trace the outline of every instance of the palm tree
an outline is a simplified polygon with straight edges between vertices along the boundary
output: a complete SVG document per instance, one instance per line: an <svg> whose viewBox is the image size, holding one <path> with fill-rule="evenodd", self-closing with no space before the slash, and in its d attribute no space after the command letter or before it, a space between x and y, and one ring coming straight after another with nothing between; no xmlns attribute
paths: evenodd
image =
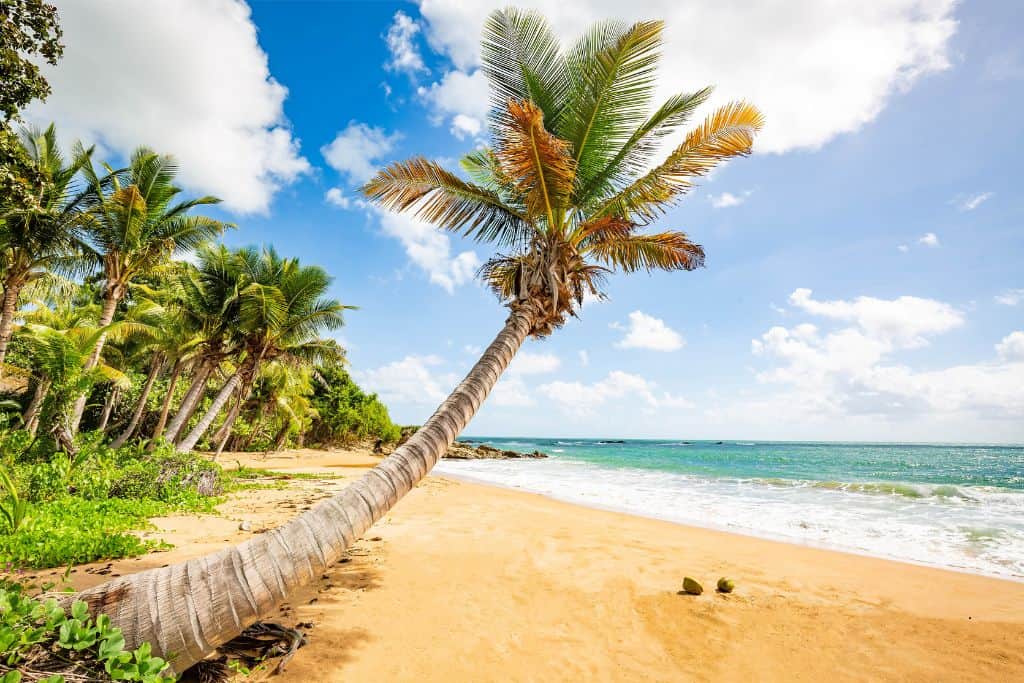
<svg viewBox="0 0 1024 683"><path fill-rule="evenodd" d="M391 165L363 188L370 200L389 208L416 213L444 229L457 230L507 249L484 266L483 276L511 310L506 323L469 373L413 437L355 483L285 525L246 542L194 560L117 579L79 596L123 628L130 644L149 640L157 652L175 654L171 665L180 672L311 581L422 479L474 415L528 335L546 335L574 312L585 292L597 292L603 276L613 270L690 270L703 263L703 250L680 232L645 233L641 230L720 161L748 153L762 118L755 108L744 104L728 105L711 114L659 163L648 166L660 140L683 123L708 92L674 96L648 116L661 33L661 23L599 24L564 53L541 16L507 9L491 15L484 32L483 66L495 95L491 123L495 148L471 155L466 161L473 183L422 158Z"/></svg>
<svg viewBox="0 0 1024 683"><path fill-rule="evenodd" d="M83 173L90 186L88 219L86 225L90 240L102 257L104 284L100 327L109 325L130 284L140 275L167 264L174 254L189 251L222 232L227 224L205 216L189 214L197 206L216 204L220 200L209 196L174 203L182 190L174 184L177 167L172 157L159 155L145 148L138 148L133 155L127 169L99 176L90 163L83 166ZM70 422L72 430L77 430L87 397L83 395L76 400ZM101 355L105 338L101 337L89 362L89 367L95 366Z"/></svg>
<svg viewBox="0 0 1024 683"><path fill-rule="evenodd" d="M3 298L0 307L0 375L2 375L19 300L26 286L64 274L83 271L89 266L81 223L82 197L75 195L72 181L77 173L88 161L93 150L83 150L77 144L71 163L66 162L58 147L55 127L52 123L45 131L29 128L21 129L20 142L42 182L36 190L34 206L10 208L0 206L0 271L2 275Z"/></svg>
<svg viewBox="0 0 1024 683"><path fill-rule="evenodd" d="M273 361L296 363L316 363L326 360L338 360L342 354L336 342L318 338L319 333L339 328L342 324L342 311L350 307L324 297L330 285L330 278L323 269L313 266L303 266L295 259L281 257L271 248L257 249L249 247L235 251L237 282L237 305L231 308L237 317L233 327L239 337L238 345L243 351L242 360L221 388L210 407L192 430L176 447L181 453L192 450L236 390L243 401L247 398L262 364Z"/></svg>

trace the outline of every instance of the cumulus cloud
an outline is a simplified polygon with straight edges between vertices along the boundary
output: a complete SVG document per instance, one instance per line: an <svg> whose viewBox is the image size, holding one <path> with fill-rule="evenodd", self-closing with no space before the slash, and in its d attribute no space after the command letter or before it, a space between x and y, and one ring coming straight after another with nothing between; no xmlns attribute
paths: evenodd
<svg viewBox="0 0 1024 683"><path fill-rule="evenodd" d="M456 287L471 281L482 262L474 251L467 250L453 256L451 241L449 237L430 224L406 213L399 214L374 208L372 213L377 216L384 233L399 240L410 260L427 274L431 282L440 286L451 294Z"/></svg>
<svg viewBox="0 0 1024 683"><path fill-rule="evenodd" d="M104 151L126 156L141 144L161 153L174 154L180 165L180 180L188 189L221 197L227 209L240 213L266 213L276 192L310 170L282 110L288 91L272 77L247 5L239 0L180 0L171 11L159 3L121 2L74 2L67 0L57 3L66 46L64 57L56 67L42 67L54 91L46 102L33 105L26 114L29 120L41 124L57 121L62 135L98 144Z"/></svg>
<svg viewBox="0 0 1024 683"><path fill-rule="evenodd" d="M397 11L394 16L392 23L385 37L385 41L390 53L390 59L385 66L392 71L403 72L413 77L420 73L425 73L429 72L420 53L415 41L422 28L419 24L402 11Z"/></svg>
<svg viewBox="0 0 1024 683"><path fill-rule="evenodd" d="M918 243L930 248L936 248L940 246L940 242L936 234L932 232L928 232L918 239Z"/></svg>
<svg viewBox="0 0 1024 683"><path fill-rule="evenodd" d="M808 321L791 327L774 326L751 343L753 353L773 364L756 375L761 382L781 385L787 388L761 407L789 419L869 415L893 418L917 414L972 414L988 418L1004 418L1024 415L1024 333L1016 332L1004 338L996 347L997 357L991 361L920 371L896 361L895 353L925 347L931 338L963 325L962 315L947 303L905 296L890 300L862 297L848 301L814 301L807 289L796 290L790 301L803 312L845 325L826 330Z"/></svg>
<svg viewBox="0 0 1024 683"><path fill-rule="evenodd" d="M522 375L546 374L557 370L561 365L561 361L556 355L549 353L537 353L521 351L514 358L507 371L508 373Z"/></svg>
<svg viewBox="0 0 1024 683"><path fill-rule="evenodd" d="M738 195L728 192L724 192L719 195L709 195L708 198L714 208L718 209L734 207L744 203L751 193L748 191Z"/></svg>
<svg viewBox="0 0 1024 683"><path fill-rule="evenodd" d="M1007 361L1024 361L1024 331L1014 331L1005 337L995 346L999 357Z"/></svg>
<svg viewBox="0 0 1024 683"><path fill-rule="evenodd" d="M990 198L994 196L994 192L983 192L975 194L957 197L953 202L961 211L973 211Z"/></svg>
<svg viewBox="0 0 1024 683"><path fill-rule="evenodd" d="M585 367L589 366L590 362L589 354L587 350L578 350L578 356L580 364Z"/></svg>
<svg viewBox="0 0 1024 683"><path fill-rule="evenodd" d="M994 299L999 305L1015 306L1024 301L1024 288L1019 289L1010 289L994 297Z"/></svg>
<svg viewBox="0 0 1024 683"><path fill-rule="evenodd" d="M419 87L418 94L431 110L436 123L448 120L452 134L460 139L478 136L483 129L485 120L489 110L489 87L483 74L478 70L467 72L453 70L446 73L441 80L429 86Z"/></svg>
<svg viewBox="0 0 1024 683"><path fill-rule="evenodd" d="M369 390L377 393L385 403L390 402L418 404L437 404L444 400L455 384L454 376L439 376L435 369L443 363L442 359L433 355L409 355L400 360L373 369L353 372L359 383Z"/></svg>
<svg viewBox="0 0 1024 683"><path fill-rule="evenodd" d="M556 381L541 385L537 390L543 395L555 402L563 411L576 416L585 416L591 414L598 408L609 402L624 399L638 400L649 408L681 408L693 406L685 398L665 392L659 394L655 390L657 385L636 374L616 370L610 372L604 379L591 383Z"/></svg>
<svg viewBox="0 0 1024 683"><path fill-rule="evenodd" d="M716 100L749 99L766 113L767 124L755 147L760 151L779 152L802 148L817 148L840 134L855 131L878 116L893 93L911 87L921 76L949 68L950 39L957 25L953 17L956 0L878 0L860 3L807 0L780 3L769 0L753 0L741 4L710 1L681 2L674 0L647 0L625 3L615 0L565 0L556 4L539 0L523 0L516 5L542 10L565 42L576 39L584 26L606 18L630 20L661 18L666 20L665 50L660 83L662 97L674 92L695 90L710 83L717 85ZM503 0L485 0L469 3L459 0L419 0L429 43L451 58L460 72L471 75L478 63L480 29L488 12L508 4Z"/></svg>
<svg viewBox="0 0 1024 683"><path fill-rule="evenodd" d="M393 151L397 143L402 137L400 133L388 133L383 129L352 120L343 130L339 131L331 142L321 147L321 152L328 164L337 171L347 176L352 183L361 184L371 179L382 164Z"/></svg>
<svg viewBox="0 0 1024 683"><path fill-rule="evenodd" d="M903 296L890 300L862 296L850 301L843 300L823 301L815 300L810 289L798 288L789 296L789 301L794 307L814 315L854 323L856 327L871 339L878 340L895 348L915 348L927 345L927 337L957 328L964 323L963 315L951 305L939 301L910 296Z"/></svg>
<svg viewBox="0 0 1024 683"><path fill-rule="evenodd" d="M629 348L646 349L658 351L676 351L685 345L685 339L677 332L668 327L662 320L646 314L638 310L629 314L629 320L626 326L616 323L611 326L615 329L623 329L625 333L624 337L614 345L619 348Z"/></svg>
<svg viewBox="0 0 1024 683"><path fill-rule="evenodd" d="M339 208L345 209L349 209L352 204L351 200L345 196L341 189L337 187L331 187L325 194L325 201Z"/></svg>

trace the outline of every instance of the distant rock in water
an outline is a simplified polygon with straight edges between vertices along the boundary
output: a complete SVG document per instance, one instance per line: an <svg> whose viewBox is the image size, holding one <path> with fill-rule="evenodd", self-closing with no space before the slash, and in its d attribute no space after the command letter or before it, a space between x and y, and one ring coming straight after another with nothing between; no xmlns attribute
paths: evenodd
<svg viewBox="0 0 1024 683"><path fill-rule="evenodd" d="M623 440L602 440L597 442L599 444L623 444L626 442Z"/></svg>
<svg viewBox="0 0 1024 683"><path fill-rule="evenodd" d="M532 458L548 458L547 454L537 451L529 453L522 453L511 450L501 450L485 444L471 445L466 441L455 441L443 457L453 459L473 460L478 459L509 459Z"/></svg>

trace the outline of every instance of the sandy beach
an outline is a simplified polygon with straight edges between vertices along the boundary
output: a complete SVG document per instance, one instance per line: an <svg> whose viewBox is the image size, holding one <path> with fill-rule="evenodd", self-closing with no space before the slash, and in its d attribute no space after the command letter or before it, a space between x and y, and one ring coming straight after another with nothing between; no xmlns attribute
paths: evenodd
<svg viewBox="0 0 1024 683"><path fill-rule="evenodd" d="M533 494L430 476L351 549L350 556L270 618L290 625L310 621L309 644L296 655L279 681L722 681L777 680L1024 681L1024 583L1003 580L729 534L567 504ZM77 567L70 579L79 589L122 574L197 556L279 523L340 488L378 460L366 451L292 451L271 458L229 453L221 462L324 477L287 480L282 488L234 493L215 516L163 518L152 533L176 545L173 550L135 559ZM679 594L684 575L701 580L706 592L698 597ZM729 596L713 592L720 575L734 579L737 591ZM33 574L42 581L58 572Z"/></svg>

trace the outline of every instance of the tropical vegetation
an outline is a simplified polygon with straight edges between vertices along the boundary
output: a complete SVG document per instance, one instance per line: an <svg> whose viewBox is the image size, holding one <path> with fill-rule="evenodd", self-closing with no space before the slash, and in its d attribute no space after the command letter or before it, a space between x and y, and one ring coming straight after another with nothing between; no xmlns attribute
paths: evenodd
<svg viewBox="0 0 1024 683"><path fill-rule="evenodd" d="M331 277L322 269L279 254L273 247L230 247L216 241L233 226L208 214L218 199L189 196L177 183L173 157L140 146L123 167L95 164L95 151L76 144L66 158L59 150L57 129L21 129L12 145L10 124L25 97L5 109L4 182L26 191L0 194L0 391L0 446L0 561L31 567L145 552L148 543L128 532L162 511L208 509L230 481L214 462L223 449L277 450L292 445L330 445L358 439L397 440L399 431L376 396L361 391L347 371L344 350L331 336L351 306L331 297ZM692 270L704 265L704 249L680 230L651 228L665 212L720 162L749 153L763 117L745 102L725 103L688 131L682 129L711 95L710 88L653 101L663 28L658 21L596 24L572 45L562 46L542 16L509 8L493 13L485 26L481 66L491 86L490 144L468 153L457 172L421 156L384 167L361 189L368 203L411 215L494 248L479 276L509 311L505 324L462 382L419 430L361 479L277 529L200 559L121 577L82 592L69 617L62 606L25 602L18 592L0 592L0 612L8 626L15 616L50 646L68 630L98 648L91 661L146 668L155 655L180 673L232 638L332 563L426 475L474 415L527 337L547 337L578 312L586 297L601 297L613 273ZM42 14L42 55L56 60L59 33ZM47 93L29 70L22 73L36 98ZM82 610L100 604L110 621ZM3 49L3 60L18 59L18 52ZM10 662L29 650L5 651Z"/></svg>

